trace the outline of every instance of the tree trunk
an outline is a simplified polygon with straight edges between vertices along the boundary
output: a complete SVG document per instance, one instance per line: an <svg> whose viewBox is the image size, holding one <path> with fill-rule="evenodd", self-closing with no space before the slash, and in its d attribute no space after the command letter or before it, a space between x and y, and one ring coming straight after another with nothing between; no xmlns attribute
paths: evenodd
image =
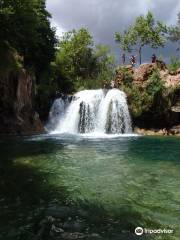
<svg viewBox="0 0 180 240"><path fill-rule="evenodd" d="M139 61L141 66L142 60L142 56L141 55L142 51L142 47L140 45L139 52Z"/></svg>

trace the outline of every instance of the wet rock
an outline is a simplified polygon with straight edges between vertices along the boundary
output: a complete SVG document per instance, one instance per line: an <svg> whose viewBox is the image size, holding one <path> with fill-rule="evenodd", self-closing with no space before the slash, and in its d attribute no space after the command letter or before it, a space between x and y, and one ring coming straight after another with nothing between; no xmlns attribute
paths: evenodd
<svg viewBox="0 0 180 240"><path fill-rule="evenodd" d="M63 233L65 231L61 228L57 227L53 224L51 228L51 231L57 233Z"/></svg>
<svg viewBox="0 0 180 240"><path fill-rule="evenodd" d="M49 216L50 217L47 217L41 221L39 225L40 227L38 232L33 240L36 240L47 239L47 238L50 234L52 227L52 225L55 220L53 217Z"/></svg>
<svg viewBox="0 0 180 240"><path fill-rule="evenodd" d="M174 106L171 107L171 111L176 113L180 113L180 95L179 95L174 105Z"/></svg>
<svg viewBox="0 0 180 240"><path fill-rule="evenodd" d="M142 135L147 135L149 136L158 135L162 136L160 135L168 135L168 133L167 129L163 128L165 129L146 129L135 127L134 130L135 133Z"/></svg>
<svg viewBox="0 0 180 240"><path fill-rule="evenodd" d="M88 236L92 238L90 239L95 239L93 240L98 239L102 239L100 235L96 233L93 233Z"/></svg>
<svg viewBox="0 0 180 240"><path fill-rule="evenodd" d="M180 136L180 125L175 125L177 126L174 126L169 129L147 129L135 127L134 130L135 133L142 135L153 136L158 135L156 136L172 135Z"/></svg>
<svg viewBox="0 0 180 240"><path fill-rule="evenodd" d="M66 232L61 235L62 239L63 240L74 240L81 239L85 239L86 235L85 235L82 233L76 232L72 233Z"/></svg>
<svg viewBox="0 0 180 240"><path fill-rule="evenodd" d="M87 218L88 216L88 212L85 211L81 209L77 209L72 207L62 206L53 205L48 208L47 209L45 213L46 216L51 216L56 218L65 219L67 220L69 218L79 218L77 217L82 218Z"/></svg>
<svg viewBox="0 0 180 240"><path fill-rule="evenodd" d="M180 136L180 125L175 125L177 126L173 126L169 131L169 132L171 135L175 135Z"/></svg>
<svg viewBox="0 0 180 240"><path fill-rule="evenodd" d="M72 214L75 212L70 208L65 206L61 207L54 206L55 207L51 206L53 207L50 207L47 209L45 214L47 215L45 216L52 216L52 217L64 219L67 218Z"/></svg>
<svg viewBox="0 0 180 240"><path fill-rule="evenodd" d="M90 214L86 211L81 209L79 210L77 210L77 215L83 218L87 218L89 215Z"/></svg>
<svg viewBox="0 0 180 240"><path fill-rule="evenodd" d="M64 229L70 232L81 232L85 227L82 222L74 221L66 221L63 226Z"/></svg>

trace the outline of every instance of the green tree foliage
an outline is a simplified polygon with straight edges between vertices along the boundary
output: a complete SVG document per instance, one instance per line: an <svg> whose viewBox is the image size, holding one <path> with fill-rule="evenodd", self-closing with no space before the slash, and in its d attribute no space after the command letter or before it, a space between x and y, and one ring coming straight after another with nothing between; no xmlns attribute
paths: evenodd
<svg viewBox="0 0 180 240"><path fill-rule="evenodd" d="M36 76L36 87L37 91L36 97L35 106L41 115L45 114L48 109L51 97L57 88L57 84L54 80L54 73L55 75L54 67L49 64L54 60L56 39L55 34L55 30L50 27L50 15L46 9L45 0L0 0L0 58L4 60L0 62L0 75L2 76L8 72L12 71L17 72L20 68L25 67L31 74Z"/></svg>
<svg viewBox="0 0 180 240"><path fill-rule="evenodd" d="M109 48L101 45L94 46L92 37L89 33L87 29L83 28L77 30L73 30L64 34L60 41L56 54L55 64L57 80L59 87L62 91L69 92L79 90L79 88L94 88L102 86L102 81L107 79L111 77L113 62L113 58L110 54Z"/></svg>
<svg viewBox="0 0 180 240"><path fill-rule="evenodd" d="M50 26L49 20L50 16L45 7L45 0L30 0L32 1L24 0L0 0L0 36L1 50L4 46L5 41L10 46L17 50L20 55L24 57L24 62L26 66L32 67L36 70L36 74L39 75L42 71L49 63L52 59L54 55L54 45L56 41L55 36L54 30Z"/></svg>
<svg viewBox="0 0 180 240"><path fill-rule="evenodd" d="M169 36L168 38L173 42L178 42L179 44L180 47L180 45L180 11L178 14L178 19L177 24L178 25L169 27ZM180 48L179 46L177 49L177 51L180 51Z"/></svg>
<svg viewBox="0 0 180 240"><path fill-rule="evenodd" d="M145 45L149 45L152 48L156 48L160 46L164 46L165 41L165 37L164 35L167 31L166 26L162 23L158 21L156 22L152 13L148 12L146 16L140 15L142 16L137 17L134 23L135 24L130 25L128 29L123 33L125 34L121 34L117 32L115 34L115 39L120 45L120 46L122 50L131 52L133 46L138 47L138 50L140 58L140 65L141 63L141 59L142 49Z"/></svg>
<svg viewBox="0 0 180 240"><path fill-rule="evenodd" d="M167 66L169 71L173 73L175 73L178 68L180 68L180 60L175 57L171 57L170 62Z"/></svg>
<svg viewBox="0 0 180 240"><path fill-rule="evenodd" d="M97 44L94 51L96 62L96 63L98 71L98 79L101 84L103 81L110 82L112 79L114 71L115 65L115 59L114 55L111 54L110 49L108 46L103 46L105 45Z"/></svg>
<svg viewBox="0 0 180 240"><path fill-rule="evenodd" d="M165 89L164 83L160 76L160 74L158 70L156 69L152 74L148 80L146 87L146 90L147 94L148 94L153 97L157 95L158 94L162 94Z"/></svg>
<svg viewBox="0 0 180 240"><path fill-rule="evenodd" d="M62 38L59 43L59 50L57 51L56 58L56 63L61 69L61 73L68 81L72 81L76 78L82 78L86 76L86 77L91 75L93 73L90 71L93 63L92 55L92 51L91 47L93 43L92 38L86 29L83 28L78 31L74 30L66 33L65 34Z"/></svg>
<svg viewBox="0 0 180 240"><path fill-rule="evenodd" d="M179 42L180 44L180 11L178 14L178 18L177 25L175 26L170 27L169 30L170 38L169 36L170 40L172 40L174 42Z"/></svg>

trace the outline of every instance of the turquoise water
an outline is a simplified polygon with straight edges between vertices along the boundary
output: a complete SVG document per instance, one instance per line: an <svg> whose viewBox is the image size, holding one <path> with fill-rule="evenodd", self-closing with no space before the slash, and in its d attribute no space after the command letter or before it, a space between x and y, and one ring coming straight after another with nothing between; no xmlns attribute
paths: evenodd
<svg viewBox="0 0 180 240"><path fill-rule="evenodd" d="M58 208L65 206L85 212L83 220L87 231L100 234L103 239L180 239L180 139L175 137L139 137L135 136L108 138L96 138L77 136L49 135L41 135L32 137L0 139L1 158L0 163L0 239L33 239L37 232L38 224L47 214L47 209ZM173 229L174 234L159 234L153 235L147 234L137 238L133 231L138 226L143 228L152 229Z"/></svg>

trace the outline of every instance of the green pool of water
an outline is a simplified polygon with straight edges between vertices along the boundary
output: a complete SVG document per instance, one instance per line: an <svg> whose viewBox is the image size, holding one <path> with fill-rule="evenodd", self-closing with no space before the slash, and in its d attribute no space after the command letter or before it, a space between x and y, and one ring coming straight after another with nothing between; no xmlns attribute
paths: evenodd
<svg viewBox="0 0 180 240"><path fill-rule="evenodd" d="M84 223L86 227L86 231L98 233L105 239L180 239L180 139L175 137L127 137L105 138L87 138L80 136L41 135L32 137L17 138L1 138L0 145L0 239L26 240L33 239L37 232L38 225L48 212L67 206L71 209L78 209L77 214L84 211ZM134 228L139 227L150 229L172 229L174 234L158 234L154 235L146 234L138 238L134 233Z"/></svg>

